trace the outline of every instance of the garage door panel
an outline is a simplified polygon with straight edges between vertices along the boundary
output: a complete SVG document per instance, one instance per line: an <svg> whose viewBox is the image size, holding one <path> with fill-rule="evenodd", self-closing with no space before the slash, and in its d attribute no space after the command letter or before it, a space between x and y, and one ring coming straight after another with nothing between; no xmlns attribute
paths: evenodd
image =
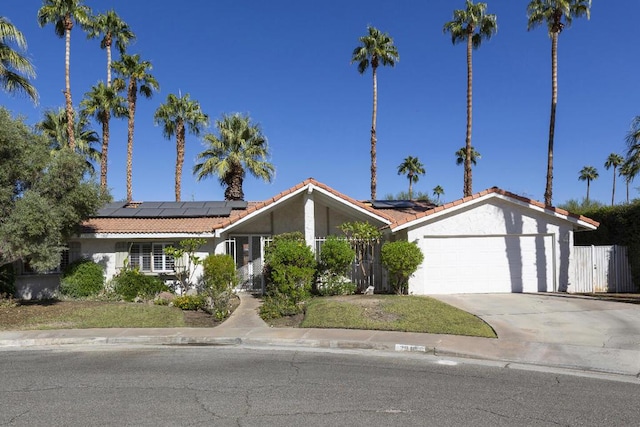
<svg viewBox="0 0 640 427"><path fill-rule="evenodd" d="M425 294L462 293L488 293L535 292L553 290L553 237L549 235L508 235L510 236L436 237L427 237L421 240L421 248L425 256L423 279L423 289Z"/></svg>

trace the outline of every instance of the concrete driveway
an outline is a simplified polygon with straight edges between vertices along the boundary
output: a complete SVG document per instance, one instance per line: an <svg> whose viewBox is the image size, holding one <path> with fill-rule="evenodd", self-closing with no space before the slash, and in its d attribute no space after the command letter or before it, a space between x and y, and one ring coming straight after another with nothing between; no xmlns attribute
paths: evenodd
<svg viewBox="0 0 640 427"><path fill-rule="evenodd" d="M640 304L635 304L597 300L593 298L563 294L462 294L458 295L432 295L432 297L476 315L492 326L500 338L505 340L583 346L640 351Z"/></svg>

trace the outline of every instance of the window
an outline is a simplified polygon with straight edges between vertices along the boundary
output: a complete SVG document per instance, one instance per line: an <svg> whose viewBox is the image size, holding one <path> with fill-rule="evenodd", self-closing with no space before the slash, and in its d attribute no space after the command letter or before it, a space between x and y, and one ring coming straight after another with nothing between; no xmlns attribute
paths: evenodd
<svg viewBox="0 0 640 427"><path fill-rule="evenodd" d="M136 242L129 245L129 264L131 268L136 268L143 272L166 272L174 270L174 261L173 257L164 253L164 249L169 246L173 246L173 243L164 243Z"/></svg>

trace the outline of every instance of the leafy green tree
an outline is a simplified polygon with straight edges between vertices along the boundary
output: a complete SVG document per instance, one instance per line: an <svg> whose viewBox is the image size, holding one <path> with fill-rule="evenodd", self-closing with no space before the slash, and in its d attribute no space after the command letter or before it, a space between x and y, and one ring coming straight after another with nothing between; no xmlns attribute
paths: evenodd
<svg viewBox="0 0 640 427"><path fill-rule="evenodd" d="M73 128L76 139L75 151L85 159L86 170L93 175L95 172L94 162L101 162L101 152L93 146L99 142L99 138L96 132L89 127L89 121L87 116L83 114L74 115L75 122ZM43 120L36 125L36 129L41 132L49 141L49 146L52 151L59 151L67 147L70 140L68 135L67 116L66 111L62 108L57 111L51 110L45 111Z"/></svg>
<svg viewBox="0 0 640 427"><path fill-rule="evenodd" d="M100 160L100 186L103 192L107 191L108 150L110 137L110 119L112 114L119 118L127 116L127 109L124 104L125 100L114 89L107 86L102 82L97 83L99 84L93 86L90 92L87 92L80 105L86 115L95 117L97 121L101 123L102 129L102 146Z"/></svg>
<svg viewBox="0 0 640 427"><path fill-rule="evenodd" d="M225 200L244 200L243 181L247 170L255 177L271 183L275 173L275 167L268 161L269 151L267 140L258 124L253 124L249 115L234 114L230 115L224 115L215 124L219 135L207 134L203 137L208 147L196 156L199 162L194 167L193 172L196 176L198 181L210 176L218 177L221 185L226 187L225 192Z"/></svg>
<svg viewBox="0 0 640 427"><path fill-rule="evenodd" d="M598 178L599 176L598 172L596 168L592 166L584 166L581 171L578 179L582 181L587 181L587 187L586 200L588 204L589 198L590 182Z"/></svg>
<svg viewBox="0 0 640 427"><path fill-rule="evenodd" d="M206 243L206 239L196 238L191 238L180 241L178 247L170 246L164 248L165 254L171 256L174 261L174 269L175 275L180 283L182 294L193 288L195 284L193 280L196 269L196 267L202 264L202 259L195 254L198 249Z"/></svg>
<svg viewBox="0 0 640 427"><path fill-rule="evenodd" d="M8 18L0 16L0 84L5 91L11 94L20 92L29 96L37 105L38 99L38 95L37 91L29 79L35 77L35 71L33 66L29 59L23 53L27 48L27 43L21 31L10 22Z"/></svg>
<svg viewBox="0 0 640 427"><path fill-rule="evenodd" d="M454 10L452 20L444 24L443 31L451 34L453 45L465 42L467 47L466 53L467 57L467 114L465 154L464 181L464 186L463 190L464 196L469 196L473 194L472 187L472 172L471 168L472 160L472 147L471 143L472 121L472 83L473 79L472 56L472 49L478 49L481 45L483 40L489 40L497 31L497 19L495 14L486 14L487 4L479 2L475 4L470 0L466 0L466 5L465 9Z"/></svg>
<svg viewBox="0 0 640 427"><path fill-rule="evenodd" d="M112 65L119 77L114 82L114 88L119 91L126 88L128 109L128 129L127 152L126 182L127 192L127 202L132 200L132 173L133 143L136 105L138 92L146 98L151 98L154 91L158 91L160 87L154 76L149 73L152 68L151 62L147 61L142 61L139 54L133 55L123 54L120 61L116 61Z"/></svg>
<svg viewBox="0 0 640 427"><path fill-rule="evenodd" d="M385 194L384 200L397 200L404 201L409 200L409 193L406 191L401 191L396 194L390 193ZM430 195L422 191L412 192L412 200L417 201L432 202Z"/></svg>
<svg viewBox="0 0 640 427"><path fill-rule="evenodd" d="M21 261L28 262L38 272L56 267L60 261L60 255L69 237L75 233L79 224L97 211L106 200L100 193L97 183L84 180L85 164L83 157L69 150L51 151L47 137L36 134L20 119L13 119L6 109L0 108L0 265Z"/></svg>
<svg viewBox="0 0 640 427"><path fill-rule="evenodd" d="M381 251L381 261L389 273L394 291L399 295L408 294L408 279L412 276L423 261L424 257L419 247L414 242L402 241L396 241L394 242L388 242L383 245Z"/></svg>
<svg viewBox="0 0 640 427"><path fill-rule="evenodd" d="M443 187L442 187L439 185L437 185L433 190L433 194L437 199L437 204L440 204L440 196L444 195L445 193Z"/></svg>
<svg viewBox="0 0 640 427"><path fill-rule="evenodd" d="M611 153L608 157L604 164L605 168L608 170L613 166L613 178L612 197L611 206L613 206L615 201L616 179L616 171L617 167L622 165L624 162L624 158L616 153Z"/></svg>
<svg viewBox="0 0 640 427"><path fill-rule="evenodd" d="M175 185L175 201L181 201L181 181L185 150L185 136L187 128L191 134L198 136L203 128L208 126L209 119L207 115L202 112L199 102L191 99L188 93L183 96L177 96L173 94L168 95L166 103L159 106L154 115L154 120L156 124L162 125L164 136L168 139L176 136L176 152Z"/></svg>
<svg viewBox="0 0 640 427"><path fill-rule="evenodd" d="M373 26L368 26L366 35L359 38L361 44L354 49L352 55L351 63L358 63L358 73L364 74L370 66L372 70L373 86L373 105L371 135L371 199L376 200L377 174L377 167L376 163L377 153L377 138L376 134L377 118L377 68L381 65L394 67L395 63L399 61L399 54L393 40L387 33L383 33Z"/></svg>
<svg viewBox="0 0 640 427"><path fill-rule="evenodd" d="M100 43L100 47L106 50L107 56L107 87L111 87L111 75L112 55L111 48L114 41L121 55L125 53L127 47L136 37L126 22L125 23L113 9L103 14L99 14L91 19L88 29L88 38L96 38L102 36Z"/></svg>
<svg viewBox="0 0 640 427"><path fill-rule="evenodd" d="M467 148L463 147L455 152L456 160L456 165L464 165L466 160L466 149ZM471 164L475 167L477 164L477 160L481 159L481 155L472 145L471 150Z"/></svg>
<svg viewBox="0 0 640 427"><path fill-rule="evenodd" d="M409 181L409 186L408 190L409 200L412 200L412 183L419 181L419 175L424 175L425 173L424 165L421 163L417 157L408 156L404 160L398 167L398 175L406 175Z"/></svg>
<svg viewBox="0 0 640 427"><path fill-rule="evenodd" d="M43 5L38 11L38 21L41 28L48 24L53 24L55 29L55 34L60 38L65 37L65 94L68 133L69 137L69 148L73 150L75 147L75 138L73 126L74 120L73 116L74 112L72 100L70 81L70 51L71 31L75 22L85 28L89 25L90 21L91 11L89 7L83 4L83 0L43 0Z"/></svg>
<svg viewBox="0 0 640 427"><path fill-rule="evenodd" d="M544 197L546 205L552 205L553 165L554 138L558 90L557 67L557 54L558 38L563 29L570 26L574 18L578 18L583 16L590 17L591 0L531 0L527 7L528 25L528 31L546 23L551 40L552 72L552 93L549 134L547 168L545 192Z"/></svg>

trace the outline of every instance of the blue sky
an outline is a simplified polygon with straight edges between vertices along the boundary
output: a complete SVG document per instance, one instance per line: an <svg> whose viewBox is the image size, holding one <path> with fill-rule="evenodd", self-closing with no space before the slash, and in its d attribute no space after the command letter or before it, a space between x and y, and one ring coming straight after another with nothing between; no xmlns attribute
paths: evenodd
<svg viewBox="0 0 640 427"><path fill-rule="evenodd" d="M407 178L397 175L397 166L409 155L419 158L427 170L413 189L431 194L436 184L444 187L446 201L462 197L463 169L455 164L454 152L465 144L466 47L454 44L441 30L456 8L464 8L464 0L366 0L269 0L196 0L176 1L86 0L95 13L114 8L138 36L128 51L152 62L161 90L149 100L139 97L134 141L133 194L136 200L172 200L174 196L175 140L167 141L153 121L154 112L170 93L187 93L199 102L212 123L224 113L245 112L261 125L269 141L277 177L269 184L247 175L244 187L246 200L262 200L311 177L357 199L370 198L370 134L372 95L371 72L361 76L350 62L351 53L370 23L393 37L401 58L395 67L378 69L378 198L407 189ZM625 153L624 137L634 116L639 115L635 26L640 8L638 0L595 1L589 19L578 19L559 36L559 92L555 145L554 205L586 196L586 184L577 179L582 166L595 165L601 177L591 184L591 199L610 202L613 173L602 166L610 152ZM550 40L544 26L527 33L526 0L488 0L488 12L497 14L499 33L474 52L473 145L483 155L473 173L473 192L494 186L542 201L545 181L550 99ZM32 124L42 119L43 110L64 105L64 40L56 37L52 25L40 29L36 20L40 0L3 0L2 12L27 36L28 54L36 68L40 103L36 106L26 99L0 92L0 103ZM106 78L106 54L97 40L88 40L80 28L73 29L71 44L71 79L73 100L76 107L89 87ZM182 190L182 200L220 200L225 192L216 179L196 181L191 172L197 154L204 149L200 139L188 134ZM108 182L115 200L125 199L126 120L112 120ZM615 201L624 201L624 185L620 181ZM631 197L638 197L638 190L632 186Z"/></svg>

